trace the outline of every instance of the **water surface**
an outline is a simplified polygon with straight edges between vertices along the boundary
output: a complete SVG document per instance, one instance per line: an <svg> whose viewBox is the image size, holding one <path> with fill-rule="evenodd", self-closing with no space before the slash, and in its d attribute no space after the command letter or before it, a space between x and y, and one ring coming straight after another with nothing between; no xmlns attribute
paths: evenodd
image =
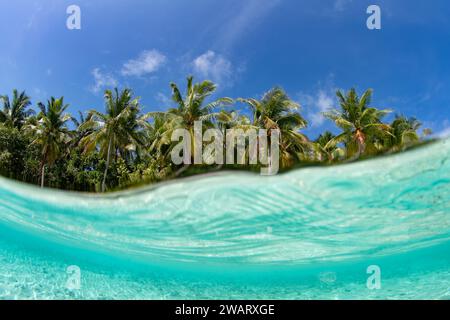
<svg viewBox="0 0 450 320"><path fill-rule="evenodd" d="M450 140L445 140L407 153L346 165L324 168L303 169L272 177L238 173L226 173L170 182L155 187L103 196L94 196L50 190L45 190L0 178L0 299L355 299L450 299ZM368 290L366 268L372 265L380 266L382 285L381 290ZM72 264L81 269L81 290L68 290L66 268Z"/></svg>

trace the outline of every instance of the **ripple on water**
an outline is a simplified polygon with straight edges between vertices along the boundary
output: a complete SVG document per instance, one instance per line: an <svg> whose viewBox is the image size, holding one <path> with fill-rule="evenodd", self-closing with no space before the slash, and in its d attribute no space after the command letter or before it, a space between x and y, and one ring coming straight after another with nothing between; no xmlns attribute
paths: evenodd
<svg viewBox="0 0 450 320"><path fill-rule="evenodd" d="M128 298L135 297L154 298L223 297L349 298L358 293L367 298L394 297L447 298L449 290L449 252L441 251L442 261L432 249L448 243L450 238L450 146L447 140L403 154L342 166L300 170L273 177L263 177L238 173L221 174L159 185L151 189L98 197L43 190L23 185L0 178L0 228L28 236L30 246L49 242L53 259L43 258L48 250L32 255L25 246L16 250L14 237L0 235L2 253L0 263L0 298ZM360 276L328 270L331 265L399 257L414 266L414 271L398 271L395 261L387 264L397 271L385 281L387 288L382 292L366 292L364 267ZM68 256L100 254L127 260L123 270L96 269L97 263L89 262L84 272L85 286L79 293L68 292L61 284L65 278L65 264L57 259L59 251ZM153 274L139 278L127 269L140 262L164 264L188 263L190 269L208 268L216 271L217 281L201 277L195 281L191 278L169 276L163 280ZM326 266L300 283L248 282L253 267L284 267L313 268L318 265ZM240 280L227 282L220 277L221 271L233 271ZM428 248L430 254L418 259L411 252ZM303 268L287 272L291 276L303 276ZM419 259L432 261L426 265Z"/></svg>

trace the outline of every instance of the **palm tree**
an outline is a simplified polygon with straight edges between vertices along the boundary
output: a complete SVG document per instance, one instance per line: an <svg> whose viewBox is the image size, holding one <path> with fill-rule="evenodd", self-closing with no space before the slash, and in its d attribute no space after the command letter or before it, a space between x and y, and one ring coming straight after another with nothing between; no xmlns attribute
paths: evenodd
<svg viewBox="0 0 450 320"><path fill-rule="evenodd" d="M32 144L40 145L41 151L41 161L40 165L41 177L41 187L44 187L45 181L45 167L46 165L50 166L60 157L71 138L71 132L67 126L67 122L72 119L71 115L65 113L65 112L69 105L64 104L64 98L56 99L53 96L47 103L47 105L40 103L38 105L40 112L35 120L26 125L26 129L36 136L32 142Z"/></svg>
<svg viewBox="0 0 450 320"><path fill-rule="evenodd" d="M232 103L234 101L230 98L220 98L208 102L207 100L215 91L217 87L213 82L207 80L199 83L193 83L193 76L187 77L187 88L184 98L177 84L173 83L170 84L172 91L172 98L177 106L169 109L167 113L156 112L147 114L150 116L163 116L168 121L167 125L159 128L167 130L163 135L160 131L160 135L164 140L160 142L167 142L167 138L171 138L171 133L176 129L185 129L191 134L192 150L195 150L195 146L194 125L196 121L202 121L203 128L212 127L214 119L220 114L214 110L218 108ZM186 165L175 174L180 174L190 166Z"/></svg>
<svg viewBox="0 0 450 320"><path fill-rule="evenodd" d="M306 158L310 148L310 144L306 136L298 131L307 126L307 122L297 111L301 106L290 99L283 89L276 87L265 93L261 100L253 99L238 99L238 101L246 104L251 108L252 116L252 125L257 128L265 129L269 131L275 129L280 130L281 138L280 144L281 162L282 167L286 167L291 166L295 158L302 160Z"/></svg>
<svg viewBox="0 0 450 320"><path fill-rule="evenodd" d="M326 161L330 163L339 158L343 155L344 151L343 149L339 147L334 143L330 143L336 136L329 131L326 131L318 137L314 144L315 149L319 156L319 161Z"/></svg>
<svg viewBox="0 0 450 320"><path fill-rule="evenodd" d="M31 105L30 98L26 95L25 91L20 93L15 89L13 92L13 98L11 102L10 99L7 95L3 96L0 96L0 98L3 102L3 110L0 111L0 122L5 124L7 126L16 128L20 130L24 124L27 117L31 116L35 112L27 108Z"/></svg>
<svg viewBox="0 0 450 320"><path fill-rule="evenodd" d="M219 129L224 130L236 128L237 129L245 129L254 128L254 127L251 123L250 119L247 116L239 114L237 111L230 111L230 112L223 110L221 110L219 114L216 116L217 124L219 128Z"/></svg>
<svg viewBox="0 0 450 320"><path fill-rule="evenodd" d="M92 133L92 130L88 129L85 128L86 124L91 118L91 114L89 112L86 117L80 110L78 113L79 115L79 119L73 118L72 119L72 120L76 127L76 134L73 140L73 145L74 147L78 146L80 141L85 137Z"/></svg>
<svg viewBox="0 0 450 320"><path fill-rule="evenodd" d="M148 131L149 149L150 152L156 153L157 158L167 158L170 153L172 144L171 137L177 123L176 118L173 114L165 113L153 113L153 120Z"/></svg>
<svg viewBox="0 0 450 320"><path fill-rule="evenodd" d="M218 87L212 82L207 80L199 83L193 83L193 77L191 76L187 78L187 89L184 99L178 86L174 83L170 84L172 91L172 99L177 104L177 108L172 108L167 112L179 117L180 125L184 128L192 132L193 130L195 121L202 121L208 125L219 113L213 111L221 106L230 104L234 101L230 98L220 98L208 103L206 101L215 91Z"/></svg>
<svg viewBox="0 0 450 320"><path fill-rule="evenodd" d="M404 116L397 115L395 119L390 126L391 126L391 135L387 136L386 146L393 151L397 151L405 148L419 142L420 140L419 134L417 132L420 128L422 124L415 118L412 117L408 118Z"/></svg>
<svg viewBox="0 0 450 320"><path fill-rule="evenodd" d="M367 152L374 152L378 150L380 142L388 135L390 135L390 126L382 123L381 121L384 116L391 112L390 110L381 110L369 106L371 102L372 90L367 90L360 98L357 94L355 89L351 89L346 95L341 91L336 92L340 103L340 109L336 109L324 113L325 117L331 119L343 132L330 141L329 145L336 145L343 142L346 147L348 156L357 158Z"/></svg>
<svg viewBox="0 0 450 320"><path fill-rule="evenodd" d="M150 176L161 178L165 178L172 170L172 166L170 158L170 154L174 145L172 142L172 135L177 125L176 116L168 113L153 113L153 119L147 131L148 149L149 156L147 163L147 168L146 170Z"/></svg>
<svg viewBox="0 0 450 320"><path fill-rule="evenodd" d="M98 146L101 155L106 159L106 165L103 176L102 185L102 192L106 192L106 180L111 160L120 156L125 159L133 152L139 152L141 147L145 145L145 133L142 129L148 126L145 116L140 116L139 98L133 98L131 90L125 89L119 93L117 88L113 91L107 90L104 95L106 107L106 113L104 114L94 110L89 111L89 118L85 123L80 126L80 130L92 130L90 134L81 139L80 143L84 148L84 153L93 152Z"/></svg>

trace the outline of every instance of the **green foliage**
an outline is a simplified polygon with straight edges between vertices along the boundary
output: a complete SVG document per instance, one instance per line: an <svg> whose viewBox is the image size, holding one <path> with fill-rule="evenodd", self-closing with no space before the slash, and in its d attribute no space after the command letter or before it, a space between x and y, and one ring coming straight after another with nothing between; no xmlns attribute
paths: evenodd
<svg viewBox="0 0 450 320"><path fill-rule="evenodd" d="M345 93L337 92L338 107L325 113L326 117L333 121L340 132L336 135L326 131L313 142L301 132L307 125L307 121L301 116L299 104L290 99L284 90L277 87L270 90L259 99L251 98L239 98L236 103L230 98L212 98L217 86L209 81L194 83L193 77L188 77L186 91L182 92L176 84L170 84L173 101L177 107L167 108L167 112L153 112L142 114L139 98L134 97L130 89L105 91L105 113L92 110L76 119L66 112L68 107L63 98L57 99L52 97L46 104L37 103L40 112L36 115L31 108L30 98L23 92L14 91L11 101L8 96L0 96L4 106L0 113L0 175L43 186L78 191L101 192L157 182L183 175L185 176L223 169L257 171L259 165L233 166L177 166L172 163L170 153L176 144L170 140L175 129L183 128L190 132L194 141L194 121L202 121L204 128L255 130L263 129L268 130L277 129L281 132L280 161L283 170L303 165L339 163L381 153L401 151L421 144L424 138L418 134L421 124L417 119L399 115L390 123L382 122L389 111L371 106L372 91L368 90L360 97L354 88ZM237 112L244 105L248 112ZM69 128L70 121L76 125L74 129ZM426 128L423 135L430 134Z"/></svg>
<svg viewBox="0 0 450 320"><path fill-rule="evenodd" d="M261 100L253 99L246 99L242 98L238 100L249 106L252 112L252 126L257 129L262 129L271 130L276 129L280 130L281 136L280 150L281 158L281 167L286 168L292 166L297 161L301 161L309 158L309 153L312 147L307 137L298 131L307 126L307 122L297 111L300 107L298 104L290 99L283 89L279 88L273 88L264 95Z"/></svg>
<svg viewBox="0 0 450 320"><path fill-rule="evenodd" d="M95 110L89 112L89 119L79 127L81 131L89 131L90 133L86 135L80 140L80 144L84 149L85 154L97 152L106 160L106 164L102 182L102 192L106 191L106 187L108 178L108 172L111 162L115 162L116 158L131 161L144 150L146 134L144 130L149 127L146 116L140 116L140 112L139 99L133 98L131 90L126 89L119 93L117 88L114 92L107 90L105 93L106 113L103 114ZM125 178L119 178L119 183Z"/></svg>
<svg viewBox="0 0 450 320"><path fill-rule="evenodd" d="M351 89L346 95L340 91L337 92L340 108L324 113L325 116L335 122L336 126L342 130L342 133L330 140L329 145L336 145L339 143L344 143L348 158L358 158L365 154L367 155L374 154L383 149L381 142L389 135L391 135L389 125L383 123L382 120L391 110L382 110L370 106L372 95L372 90L366 90L360 98L355 89Z"/></svg>
<svg viewBox="0 0 450 320"><path fill-rule="evenodd" d="M318 137L318 138L313 144L318 160L321 161L330 163L341 160L344 158L345 151L337 145L336 140L336 136L329 131L326 131Z"/></svg>
<svg viewBox="0 0 450 320"><path fill-rule="evenodd" d="M27 142L24 136L20 134L19 130L15 128L11 128L0 124L0 174L12 178L19 178L21 173L24 168L24 161L25 153Z"/></svg>
<svg viewBox="0 0 450 320"><path fill-rule="evenodd" d="M34 114L34 111L29 108L31 104L30 98L27 96L25 92L19 93L16 89L13 92L13 98L11 102L10 98L6 95L4 96L0 96L0 99L3 103L3 110L0 111L0 123L3 123L5 126L13 128L21 129L25 122L26 118Z"/></svg>
<svg viewBox="0 0 450 320"><path fill-rule="evenodd" d="M418 143L421 140L417 132L420 128L422 124L418 120L414 118L408 118L404 116L397 115L395 119L390 126L390 134L384 144L392 149L396 151L406 148Z"/></svg>
<svg viewBox="0 0 450 320"><path fill-rule="evenodd" d="M40 179L42 188L45 184L45 166L51 166L66 153L68 145L71 141L71 133L67 126L67 122L72 119L71 115L64 113L69 106L65 104L62 96L59 100L53 97L47 102L47 105L40 103L38 105L40 112L36 118L31 119L25 129L30 135L34 137L31 144L39 146L41 151L41 160L40 167L41 175Z"/></svg>

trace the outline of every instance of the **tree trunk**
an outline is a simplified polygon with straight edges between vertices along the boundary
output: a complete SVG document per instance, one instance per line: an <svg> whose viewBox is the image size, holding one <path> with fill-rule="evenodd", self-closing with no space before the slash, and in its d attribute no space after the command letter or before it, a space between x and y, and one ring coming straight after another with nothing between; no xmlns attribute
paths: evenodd
<svg viewBox="0 0 450 320"><path fill-rule="evenodd" d="M358 152L356 158L359 159L361 157L362 153L362 144L358 142Z"/></svg>
<svg viewBox="0 0 450 320"><path fill-rule="evenodd" d="M363 132L359 130L357 130L356 135L356 137L358 145L358 153L357 158L359 159L363 154L365 151L365 136Z"/></svg>
<svg viewBox="0 0 450 320"><path fill-rule="evenodd" d="M104 175L102 183L102 192L104 193L106 190L106 181L108 170L110 163L110 157L111 151L112 139L110 138L108 146L107 157L106 167L104 173Z"/></svg>
<svg viewBox="0 0 450 320"><path fill-rule="evenodd" d="M41 188L44 188L45 180L45 163L43 163L41 167Z"/></svg>

